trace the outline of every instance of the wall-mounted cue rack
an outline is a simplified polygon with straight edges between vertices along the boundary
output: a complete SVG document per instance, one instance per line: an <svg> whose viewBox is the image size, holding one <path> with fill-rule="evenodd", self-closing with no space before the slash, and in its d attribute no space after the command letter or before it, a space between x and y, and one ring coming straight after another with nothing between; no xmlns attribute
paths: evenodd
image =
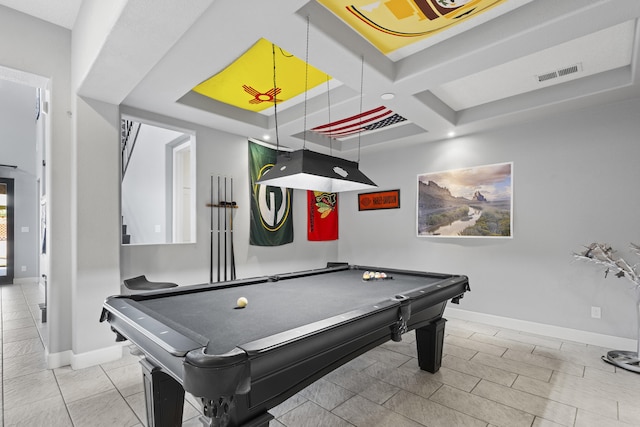
<svg viewBox="0 0 640 427"><path fill-rule="evenodd" d="M211 202L206 205L210 210L210 283L214 282L213 266L214 262L214 233L217 234L217 281L236 280L236 275L233 232L233 209L239 208L237 204L233 199L233 177L217 176L217 182L214 182L214 176L210 176L210 192ZM217 227L214 231L214 215L217 219Z"/></svg>

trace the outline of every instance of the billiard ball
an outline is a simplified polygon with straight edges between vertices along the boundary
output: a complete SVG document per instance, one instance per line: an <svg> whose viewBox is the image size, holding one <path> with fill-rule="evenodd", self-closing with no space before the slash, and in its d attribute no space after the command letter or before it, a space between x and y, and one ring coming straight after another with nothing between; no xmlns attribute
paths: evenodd
<svg viewBox="0 0 640 427"><path fill-rule="evenodd" d="M241 308L244 308L248 303L248 302L247 298L243 297L239 297L237 301L237 306Z"/></svg>

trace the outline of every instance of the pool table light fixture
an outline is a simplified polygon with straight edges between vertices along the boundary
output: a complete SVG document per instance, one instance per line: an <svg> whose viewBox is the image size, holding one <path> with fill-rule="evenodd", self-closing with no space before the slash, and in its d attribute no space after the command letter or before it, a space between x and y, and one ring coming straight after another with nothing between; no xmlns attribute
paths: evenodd
<svg viewBox="0 0 640 427"><path fill-rule="evenodd" d="M359 170L357 162L319 153L305 149L289 152L279 152L276 164L266 172L262 176L256 183L271 186L327 192L342 192L371 189L378 186Z"/></svg>
<svg viewBox="0 0 640 427"><path fill-rule="evenodd" d="M334 193L369 189L377 187L375 183L362 173L358 167L359 163L336 157L311 151L306 149L306 131L308 78L305 76L304 121L304 141L302 149L291 152L279 152L277 109L277 103L274 101L274 111L277 155L276 164L268 170L255 183L272 186ZM306 75L308 75L309 60L308 62L310 19L307 15L306 52ZM274 90L276 86L276 73L275 46L272 45ZM361 87L360 104L362 111L362 75L364 68L364 60L362 56L361 75ZM358 139L358 161L360 152L360 139Z"/></svg>

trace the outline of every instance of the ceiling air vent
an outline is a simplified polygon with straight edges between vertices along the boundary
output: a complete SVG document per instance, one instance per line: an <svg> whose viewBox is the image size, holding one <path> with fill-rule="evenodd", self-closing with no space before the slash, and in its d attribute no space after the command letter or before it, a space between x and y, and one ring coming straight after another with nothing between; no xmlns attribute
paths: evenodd
<svg viewBox="0 0 640 427"><path fill-rule="evenodd" d="M552 72L540 75L537 76L538 81L541 82L555 78L559 77L558 76L558 73L555 71Z"/></svg>
<svg viewBox="0 0 640 427"><path fill-rule="evenodd" d="M575 73L579 71L578 66L577 64L572 66L561 69L557 71L559 76L561 77L566 75Z"/></svg>
<svg viewBox="0 0 640 427"><path fill-rule="evenodd" d="M541 74L535 76L538 82L542 82L556 78L565 76L582 71L582 64L578 63L570 66L559 69L554 71Z"/></svg>

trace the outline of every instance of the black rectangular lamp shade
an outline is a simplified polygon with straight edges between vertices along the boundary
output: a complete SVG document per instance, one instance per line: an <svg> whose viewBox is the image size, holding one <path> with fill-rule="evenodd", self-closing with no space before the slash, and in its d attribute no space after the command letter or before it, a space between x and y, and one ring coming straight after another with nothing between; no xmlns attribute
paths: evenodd
<svg viewBox="0 0 640 427"><path fill-rule="evenodd" d="M279 152L276 164L264 174L255 184L327 192L341 192L372 189L378 186L358 169L358 163L344 159L303 149L290 152Z"/></svg>

